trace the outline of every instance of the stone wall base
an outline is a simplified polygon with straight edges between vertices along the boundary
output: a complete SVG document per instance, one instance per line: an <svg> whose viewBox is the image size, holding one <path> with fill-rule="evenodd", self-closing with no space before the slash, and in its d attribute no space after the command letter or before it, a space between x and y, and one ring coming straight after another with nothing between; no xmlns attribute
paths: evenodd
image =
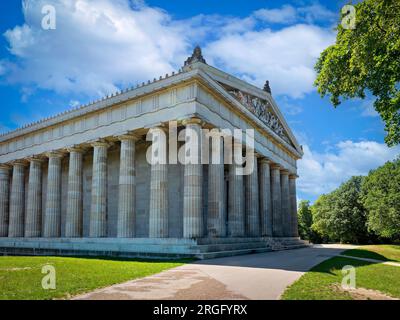
<svg viewBox="0 0 400 320"><path fill-rule="evenodd" d="M0 238L0 255L34 255L85 256L162 259L191 258L207 259L226 256L230 256L281 250L294 249L304 247L309 244L297 238L209 238L189 239L167 238L160 239L142 238L125 239L115 238L6 238Z"/></svg>

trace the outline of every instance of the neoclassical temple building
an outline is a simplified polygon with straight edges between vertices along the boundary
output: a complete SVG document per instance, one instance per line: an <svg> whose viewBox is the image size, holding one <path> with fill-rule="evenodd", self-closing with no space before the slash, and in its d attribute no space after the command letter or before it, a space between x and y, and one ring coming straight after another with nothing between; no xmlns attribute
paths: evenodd
<svg viewBox="0 0 400 320"><path fill-rule="evenodd" d="M268 83L261 89L208 65L197 47L179 72L161 77L78 108L38 122L0 136L0 254L39 254L177 257L192 256L203 258L299 247L305 244L298 238L296 194L297 162L303 155L302 149L291 131L274 100ZM236 164L150 164L145 155L151 142L146 137L149 130L156 128L165 129L171 121L177 122L177 131L189 128L199 133L202 128L217 128L254 130L254 170L248 175L235 175Z"/></svg>

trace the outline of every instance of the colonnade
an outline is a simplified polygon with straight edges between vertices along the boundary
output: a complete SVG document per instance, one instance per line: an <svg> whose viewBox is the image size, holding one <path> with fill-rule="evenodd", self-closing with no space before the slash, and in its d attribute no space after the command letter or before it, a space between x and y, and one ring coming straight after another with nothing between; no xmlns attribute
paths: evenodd
<svg viewBox="0 0 400 320"><path fill-rule="evenodd" d="M61 200L62 158L69 156L69 166L65 226L65 237L72 238L83 237L83 153L93 151L93 163L89 236L93 238L107 237L107 151L110 145L106 141L102 140L91 144L91 149L75 147L5 164L0 164L0 237L57 238L61 237ZM210 164L208 170L208 211L205 217L203 213L203 164L188 164L184 166L183 207L183 238L220 237L297 237L296 176L265 157L259 156L254 158L254 169L249 176L236 175L237 164L229 165L228 185L225 181L225 170L222 145L213 145L221 164ZM139 137L131 133L118 137L121 143L120 156L117 238L135 238L136 194L135 163L136 147ZM151 165L149 217L149 238L168 238L168 165L162 164ZM48 161L48 172L45 208L42 208L42 171L46 157ZM195 118L184 122L185 127L200 133L203 123ZM29 165L27 202L25 200L25 174ZM227 192L228 196L227 202L225 196Z"/></svg>

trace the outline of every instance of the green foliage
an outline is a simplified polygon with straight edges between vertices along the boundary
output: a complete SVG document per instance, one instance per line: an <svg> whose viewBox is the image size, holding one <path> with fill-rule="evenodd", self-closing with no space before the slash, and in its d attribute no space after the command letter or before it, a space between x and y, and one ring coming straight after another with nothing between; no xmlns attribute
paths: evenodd
<svg viewBox="0 0 400 320"><path fill-rule="evenodd" d="M400 239L400 158L395 161L388 162L383 166L375 170L370 172L368 176L364 179L362 186L362 198L364 206L368 212L368 227L380 236L394 240L396 239Z"/></svg>
<svg viewBox="0 0 400 320"><path fill-rule="evenodd" d="M330 194L322 195L315 203L312 208L313 218L313 222L312 228L323 236L327 237L333 241L339 241L343 243L364 243L368 240L369 236L366 225L367 217L366 212L361 202L360 195L361 184L364 177L357 176L352 178Z"/></svg>
<svg viewBox="0 0 400 320"><path fill-rule="evenodd" d="M400 241L400 156L398 159L387 163L375 170L370 171L369 175L365 177L354 177L329 194L320 196L311 208L308 201L301 202L299 209L299 233L306 239L310 239L311 234L323 242L365 243L390 242Z"/></svg>
<svg viewBox="0 0 400 320"><path fill-rule="evenodd" d="M303 200L299 202L298 214L299 234L302 239L311 241L313 243L318 243L322 242L322 240L318 233L316 232L312 229L313 219L310 202L311 201Z"/></svg>
<svg viewBox="0 0 400 320"><path fill-rule="evenodd" d="M364 98L368 92L373 94L376 98L374 105L375 109L380 115L385 123L385 129L387 133L385 140L388 145L392 146L400 143L400 26L400 0L365 0L356 5L356 24L355 29L345 29L339 24L337 28L337 34L336 43L324 50L316 64L317 78L315 83L321 96L330 95L331 102L336 107L344 100L351 98Z"/></svg>

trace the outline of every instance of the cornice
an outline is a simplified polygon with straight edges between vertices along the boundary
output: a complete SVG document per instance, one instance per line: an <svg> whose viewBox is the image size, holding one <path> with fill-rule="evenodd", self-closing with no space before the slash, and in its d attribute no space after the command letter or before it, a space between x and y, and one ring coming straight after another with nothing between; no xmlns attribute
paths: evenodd
<svg viewBox="0 0 400 320"><path fill-rule="evenodd" d="M51 117L45 118L38 121L1 135L0 136L0 143L46 128L93 113L103 110L116 105L126 103L132 100L143 97L149 94L153 94L159 91L188 80L199 71L197 70L191 70L189 71L180 71L164 77L160 77L159 80L155 79L151 82L143 83L135 88L131 88L123 90L85 105L72 109L66 111Z"/></svg>

